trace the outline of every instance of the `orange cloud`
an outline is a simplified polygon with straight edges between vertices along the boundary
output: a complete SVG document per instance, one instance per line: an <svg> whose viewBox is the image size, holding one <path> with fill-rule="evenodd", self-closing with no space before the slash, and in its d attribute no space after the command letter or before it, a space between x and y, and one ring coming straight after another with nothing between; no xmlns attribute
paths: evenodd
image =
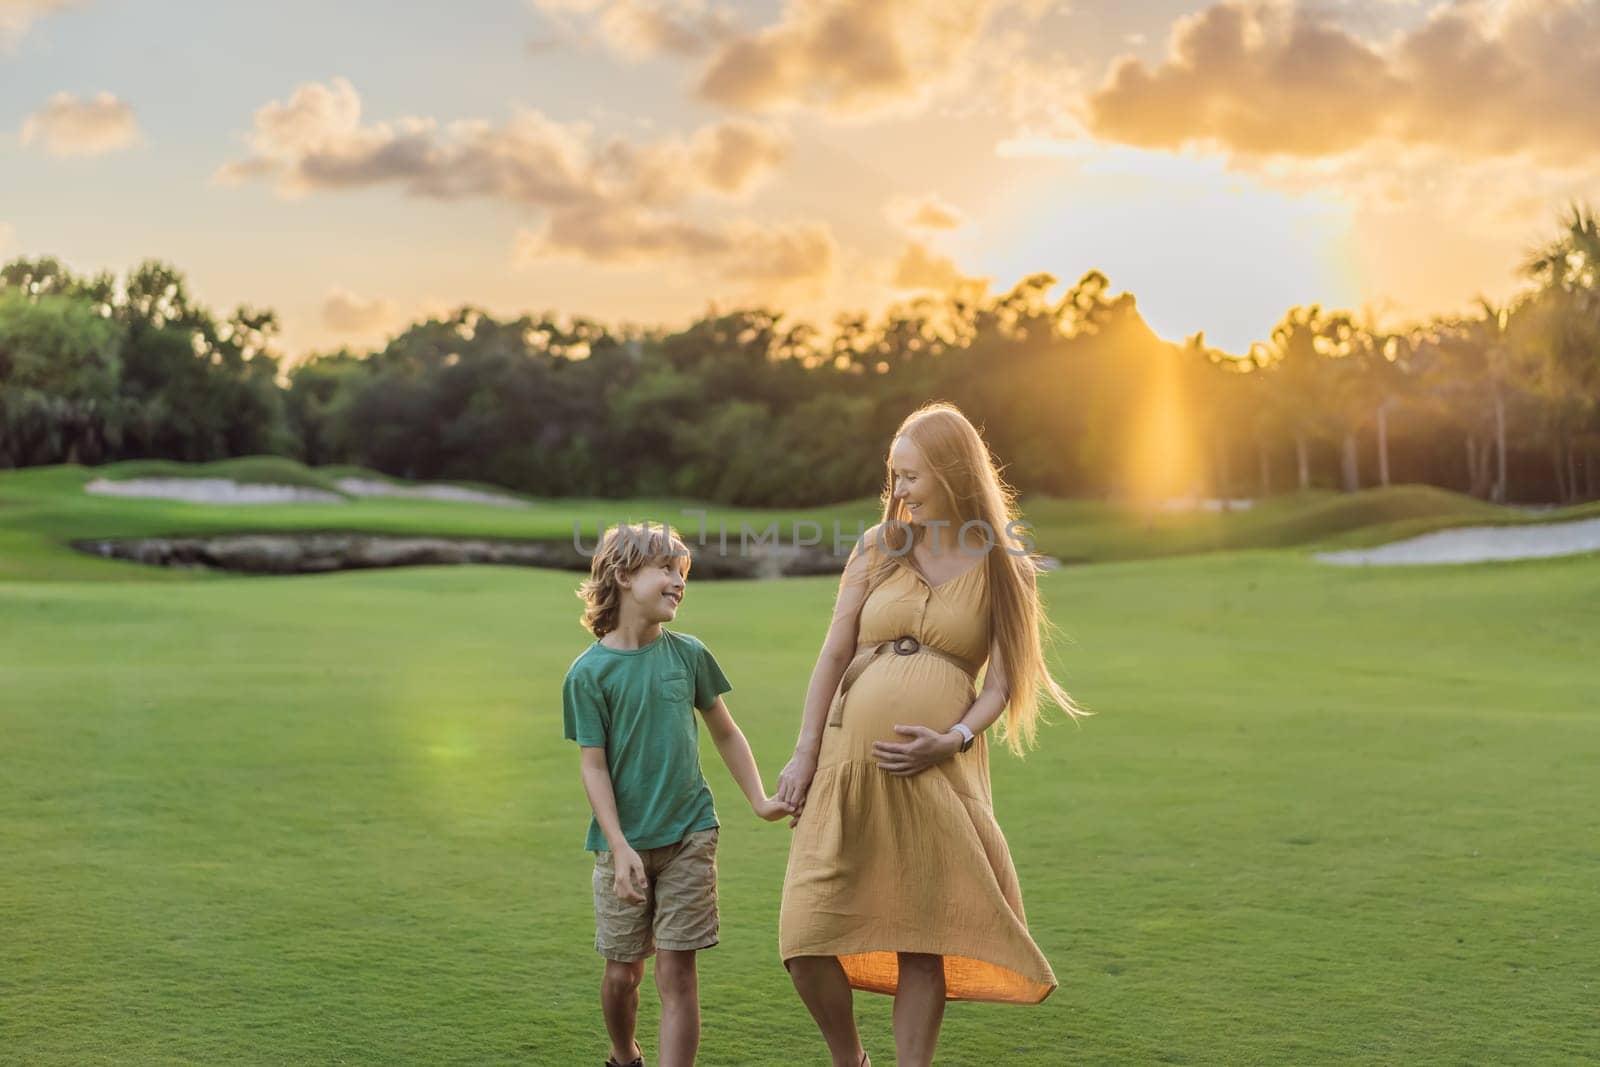
<svg viewBox="0 0 1600 1067"><path fill-rule="evenodd" d="M1084 123L1100 139L1156 148L1211 144L1242 155L1335 156L1375 143L1440 147L1479 158L1523 154L1545 163L1571 166L1600 154L1600 95L1578 88L1600 79L1600 5L1584 0L1519 0L1439 6L1421 23L1388 42L1365 41L1310 7L1287 3L1226 0L1173 24L1167 59L1153 68L1130 56L1116 62L1102 85L1084 100Z"/></svg>
<svg viewBox="0 0 1600 1067"><path fill-rule="evenodd" d="M830 231L819 225L767 229L745 221L706 224L681 213L695 197L740 197L757 187L788 155L787 136L769 126L739 118L705 126L689 136L640 145L617 139L600 141L586 123L562 123L530 110L499 127L478 119L441 125L431 119L411 117L389 122L363 123L359 95L346 79L300 85L286 103L272 102L257 110L250 139L255 155L223 166L215 176L224 183L275 178L284 195L391 184L413 195L445 200L481 198L544 209L543 225L518 235L515 258L520 264L553 257L575 257L603 265L686 259L697 260L714 275L776 282L821 279L831 274L835 249ZM346 320L361 317L348 301L331 311Z"/></svg>
<svg viewBox="0 0 1600 1067"><path fill-rule="evenodd" d="M393 302L385 299L369 299L360 297L343 289L335 289L324 303L322 311L322 321L327 328L340 333L365 333L376 330L395 319L397 309Z"/></svg>
<svg viewBox="0 0 1600 1067"><path fill-rule="evenodd" d="M0 0L0 48L11 48L24 37L34 22L48 14L74 5L78 0Z"/></svg>
<svg viewBox="0 0 1600 1067"><path fill-rule="evenodd" d="M832 276L838 248L828 228L814 224L765 229L746 222L707 224L672 215L614 204L554 212L542 227L518 234L517 259L523 264L564 256L601 264L630 266L669 260L691 260L704 266L711 275L727 280L773 285L818 284Z"/></svg>
<svg viewBox="0 0 1600 1067"><path fill-rule="evenodd" d="M964 275L950 258L937 254L920 242L910 242L893 269L890 283L896 288L910 290L929 290L943 292L951 292L975 286L986 286L988 280Z"/></svg>
<svg viewBox="0 0 1600 1067"><path fill-rule="evenodd" d="M132 109L109 92L98 92L92 99L84 100L69 92L59 92L23 122L20 141L26 146L40 140L49 153L58 156L89 156L105 154L131 145L138 139L138 128Z"/></svg>
<svg viewBox="0 0 1600 1067"><path fill-rule="evenodd" d="M935 88L960 79L991 15L1006 3L1002 0L877 0L871 4L846 0L792 0L778 23L733 37L720 46L701 75L699 95L721 105L751 111L813 109L841 117L862 117L917 105Z"/></svg>
<svg viewBox="0 0 1600 1067"><path fill-rule="evenodd" d="M754 189L787 155L787 137L769 127L742 120L723 121L697 130L688 141L672 138L641 146L618 139L601 142L586 123L561 123L535 111L522 112L500 127L481 120L462 120L442 126L432 118L406 117L392 122L362 123L360 96L348 80L337 78L328 83L307 83L297 88L287 103L271 102L256 111L250 141L255 155L220 167L216 178L226 184L275 176L284 195L394 183L415 195L442 199L487 198L541 206L562 207L613 201L670 204L700 193L739 195Z"/></svg>
<svg viewBox="0 0 1600 1067"><path fill-rule="evenodd" d="M917 197L894 197L887 206L886 213L890 220L904 230L948 230L960 227L964 221L960 210L930 193Z"/></svg>
<svg viewBox="0 0 1600 1067"><path fill-rule="evenodd" d="M533 0L534 6L550 16L577 15L592 21L599 39L608 48L625 59L639 61L662 53L683 56L700 55L733 32L732 20L725 11L711 9L701 0Z"/></svg>
<svg viewBox="0 0 1600 1067"><path fill-rule="evenodd" d="M711 188L729 195L739 194L753 187L765 174L779 165L787 157L788 143L785 137L764 126L742 121L726 121L700 129L694 136L690 152L693 168Z"/></svg>

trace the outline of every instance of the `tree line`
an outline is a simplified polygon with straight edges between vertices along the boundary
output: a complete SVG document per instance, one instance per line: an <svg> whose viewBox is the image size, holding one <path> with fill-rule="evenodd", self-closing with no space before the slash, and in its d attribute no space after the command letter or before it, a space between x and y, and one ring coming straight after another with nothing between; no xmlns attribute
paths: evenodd
<svg viewBox="0 0 1600 1067"><path fill-rule="evenodd" d="M1019 490L1066 496L1120 496L1144 489L1235 498L1309 487L1352 489L1396 482L1436 484L1489 500L1568 503L1600 496L1600 234L1592 210L1573 207L1556 234L1524 266L1528 288L1504 306L1483 302L1471 313L1386 329L1348 311L1298 306L1242 358L1211 349L1200 334L1179 345L1162 341L1145 326L1133 298L1093 271L1055 298L1056 279L1034 274L1005 293L923 298L872 316L843 314L825 331L761 307L709 313L681 330L623 328L549 314L500 319L471 306L409 326L376 352L325 352L288 367L274 348L279 323L272 311L242 306L223 319L193 299L179 270L152 260L125 275L78 276L53 259L17 259L0 268L0 467L155 458L196 461L274 453L316 464L353 463L411 479L483 481L542 496L673 495L739 505L814 505L876 492L888 436L907 412L930 397L955 401L980 424Z"/></svg>

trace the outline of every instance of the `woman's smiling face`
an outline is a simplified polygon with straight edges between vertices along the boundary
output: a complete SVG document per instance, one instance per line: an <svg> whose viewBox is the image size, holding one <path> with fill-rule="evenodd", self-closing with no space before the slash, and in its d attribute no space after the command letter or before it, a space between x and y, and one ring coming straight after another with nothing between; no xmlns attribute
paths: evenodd
<svg viewBox="0 0 1600 1067"><path fill-rule="evenodd" d="M912 441L905 437L897 437L892 444L890 458L893 481L892 496L905 504L912 522L921 523L949 519L942 489L926 463L922 453Z"/></svg>

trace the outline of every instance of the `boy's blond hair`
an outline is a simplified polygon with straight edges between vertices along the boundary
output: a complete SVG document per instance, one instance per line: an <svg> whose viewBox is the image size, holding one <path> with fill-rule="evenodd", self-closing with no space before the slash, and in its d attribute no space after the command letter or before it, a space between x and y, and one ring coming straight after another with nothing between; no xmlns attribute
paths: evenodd
<svg viewBox="0 0 1600 1067"><path fill-rule="evenodd" d="M619 579L631 576L645 566L657 565L669 560L682 561L682 572L686 578L690 563L689 549L677 532L667 524L639 523L617 524L606 531L591 561L591 576L580 584L577 595L586 605L581 622L598 640L618 627L622 590Z"/></svg>

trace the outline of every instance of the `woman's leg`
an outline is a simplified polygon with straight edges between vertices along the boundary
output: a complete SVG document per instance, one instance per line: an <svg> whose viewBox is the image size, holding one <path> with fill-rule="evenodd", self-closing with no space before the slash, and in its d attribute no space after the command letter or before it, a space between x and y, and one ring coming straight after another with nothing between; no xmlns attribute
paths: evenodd
<svg viewBox="0 0 1600 1067"><path fill-rule="evenodd" d="M695 950L671 950L657 949L655 979L662 1007L658 1058L660 1067L689 1067L695 1063L701 1028Z"/></svg>
<svg viewBox="0 0 1600 1067"><path fill-rule="evenodd" d="M611 1057L616 1063L627 1065L636 1057L635 1031L639 1001L638 990L644 971L644 960L624 962L607 959L605 966L601 997L603 1015L612 1044Z"/></svg>
<svg viewBox="0 0 1600 1067"><path fill-rule="evenodd" d="M828 1046L834 1067L860 1067L865 1056L854 1018L852 990L838 957L831 956L797 956L784 961L798 993L815 1020Z"/></svg>
<svg viewBox="0 0 1600 1067"><path fill-rule="evenodd" d="M944 1012L946 991L943 960L941 955L901 952L898 956L899 980L893 1008L893 1023L896 1042L898 1067L926 1067L932 1063Z"/></svg>

